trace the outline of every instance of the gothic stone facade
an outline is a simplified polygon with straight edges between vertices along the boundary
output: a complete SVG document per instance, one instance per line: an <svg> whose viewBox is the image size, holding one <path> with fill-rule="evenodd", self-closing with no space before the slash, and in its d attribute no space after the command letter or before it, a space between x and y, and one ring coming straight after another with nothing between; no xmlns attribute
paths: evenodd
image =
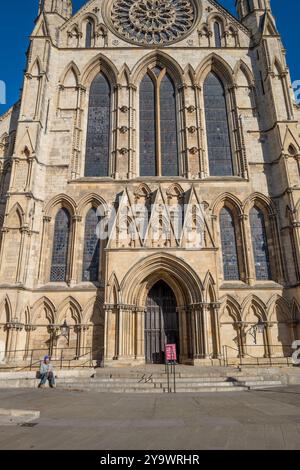
<svg viewBox="0 0 300 470"><path fill-rule="evenodd" d="M40 2L38 17L31 37L21 101L0 118L1 199L0 204L1 243L0 264L0 359L7 363L27 361L32 355L39 358L47 348L54 356L63 347L68 358L82 360L92 348L94 358L104 358L105 365L132 364L164 360L161 351L165 340L177 343L181 363L210 363L223 355L255 357L282 356L289 354L292 341L300 337L300 189L299 185L300 109L294 101L285 53L268 0L237 0L238 21L215 0L90 0L73 16L71 0L45 0ZM163 235L164 211L184 202L193 208L188 223L189 233L177 237L172 223ZM149 225L145 238L137 234L136 215L131 207L136 204L149 208L153 202L158 206L156 230ZM109 240L95 242L95 221L104 220L115 210L120 214L122 206L130 207L125 219L117 216ZM194 246L188 237L201 231L201 246ZM59 335L65 319L70 329L69 337ZM197 217L193 207L201 208L201 229L197 231Z"/></svg>

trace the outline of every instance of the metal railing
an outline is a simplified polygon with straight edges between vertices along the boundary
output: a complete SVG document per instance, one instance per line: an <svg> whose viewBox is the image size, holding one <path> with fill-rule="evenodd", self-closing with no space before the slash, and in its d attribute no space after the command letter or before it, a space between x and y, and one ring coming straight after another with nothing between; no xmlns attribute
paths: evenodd
<svg viewBox="0 0 300 470"><path fill-rule="evenodd" d="M103 349L94 349L90 347L85 347L83 352L78 354L78 348L55 348L51 354L49 353L49 349L38 349L20 350L6 351L4 360L2 364L0 362L0 369L13 369L21 371L26 370L31 371L39 366L41 362L46 355L50 356L51 361L56 369L69 369L78 367L82 368L83 367L104 367L104 358ZM21 365L16 364L19 362L26 363Z"/></svg>
<svg viewBox="0 0 300 470"><path fill-rule="evenodd" d="M223 345L223 358L224 366L236 365L237 361L241 365L255 365L259 366L266 365L281 365L283 364L289 366L293 366L292 357L292 353L293 351L290 345L270 345L245 345L243 353L241 353L241 350L228 345ZM259 348L264 351L262 355L255 355L251 354L246 350L252 348ZM230 354L230 351L234 351L234 355Z"/></svg>

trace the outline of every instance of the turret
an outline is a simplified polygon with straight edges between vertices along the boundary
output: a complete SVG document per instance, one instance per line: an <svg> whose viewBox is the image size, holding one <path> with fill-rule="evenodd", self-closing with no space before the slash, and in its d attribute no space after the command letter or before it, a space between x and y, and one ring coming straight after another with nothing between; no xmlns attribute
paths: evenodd
<svg viewBox="0 0 300 470"><path fill-rule="evenodd" d="M271 14L271 9L270 0L236 0L236 7L238 14L239 18L243 23L246 27L250 29L254 35L260 31L262 26L262 21L267 11Z"/></svg>
<svg viewBox="0 0 300 470"><path fill-rule="evenodd" d="M70 18L72 15L72 0L39 0L39 15L43 12L48 13L55 13L61 16L66 19Z"/></svg>

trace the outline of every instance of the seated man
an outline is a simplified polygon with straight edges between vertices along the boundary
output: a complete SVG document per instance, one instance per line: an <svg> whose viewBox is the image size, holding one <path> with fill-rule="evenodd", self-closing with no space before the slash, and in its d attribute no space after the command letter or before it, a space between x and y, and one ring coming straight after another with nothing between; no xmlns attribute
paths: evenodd
<svg viewBox="0 0 300 470"><path fill-rule="evenodd" d="M40 377L41 381L39 385L39 388L44 388L47 380L48 380L50 388L55 388L55 378L52 364L51 364L49 356L45 356L43 362L41 362L40 371Z"/></svg>

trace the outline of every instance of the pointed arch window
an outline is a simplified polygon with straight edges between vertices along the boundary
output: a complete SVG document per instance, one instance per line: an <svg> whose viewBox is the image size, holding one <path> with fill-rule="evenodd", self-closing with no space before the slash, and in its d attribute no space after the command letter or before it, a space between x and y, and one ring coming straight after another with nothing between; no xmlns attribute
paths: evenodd
<svg viewBox="0 0 300 470"><path fill-rule="evenodd" d="M88 116L88 122L86 148L85 169L85 176L90 177L105 177L109 175L110 132L111 106L111 88L109 82L103 74L98 74L92 83L90 90Z"/></svg>
<svg viewBox="0 0 300 470"><path fill-rule="evenodd" d="M92 41L94 33L94 27L92 21L88 21L86 25L86 48L91 48L92 46Z"/></svg>
<svg viewBox="0 0 300 470"><path fill-rule="evenodd" d="M67 280L68 267L69 245L70 233L71 221L69 212L65 208L61 208L56 216L55 222L53 244L52 258L50 280L52 282L63 282Z"/></svg>
<svg viewBox="0 0 300 470"><path fill-rule="evenodd" d="M93 282L98 281L99 275L100 253L100 240L97 235L97 226L100 220L100 218L97 213L97 209L93 207L88 211L85 222L84 250L83 259L83 266L82 281L88 281Z"/></svg>
<svg viewBox="0 0 300 470"><path fill-rule="evenodd" d="M179 176L178 150L178 132L176 106L176 92L173 80L167 73L166 69L157 67L147 72L140 85L140 176Z"/></svg>
<svg viewBox="0 0 300 470"><path fill-rule="evenodd" d="M234 224L234 220L231 211L225 206L220 213L220 228L221 240L223 263L224 280L240 280L240 275L238 261L238 253L237 249L236 236Z"/></svg>
<svg viewBox="0 0 300 470"><path fill-rule="evenodd" d="M217 48L221 48L222 44L221 43L221 27L219 22L217 21L215 21L214 24L214 29L215 47Z"/></svg>
<svg viewBox="0 0 300 470"><path fill-rule="evenodd" d="M224 87L222 83L215 73L210 72L206 78L204 84L204 98L207 140L207 145L209 165L209 171L211 176L233 176L233 170L232 151L230 138L228 114Z"/></svg>
<svg viewBox="0 0 300 470"><path fill-rule="evenodd" d="M252 243L254 262L255 266L256 278L258 280L271 280L272 278L270 264L268 245L265 225L264 214L258 207L254 206L250 212L250 223Z"/></svg>

